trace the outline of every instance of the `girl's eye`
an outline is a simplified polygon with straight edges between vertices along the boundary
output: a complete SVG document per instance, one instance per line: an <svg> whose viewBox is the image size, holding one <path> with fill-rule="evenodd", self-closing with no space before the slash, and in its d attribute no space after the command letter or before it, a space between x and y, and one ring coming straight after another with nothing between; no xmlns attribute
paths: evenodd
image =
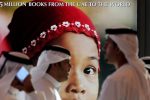
<svg viewBox="0 0 150 100"><path fill-rule="evenodd" d="M84 69L84 73L86 74L93 75L97 72L96 71L95 67L91 66L88 66L88 67Z"/></svg>

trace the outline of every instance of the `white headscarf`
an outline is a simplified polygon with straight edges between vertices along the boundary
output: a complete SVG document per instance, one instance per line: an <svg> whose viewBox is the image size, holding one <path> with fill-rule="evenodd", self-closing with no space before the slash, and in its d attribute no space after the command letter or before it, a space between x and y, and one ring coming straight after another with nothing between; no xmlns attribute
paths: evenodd
<svg viewBox="0 0 150 100"><path fill-rule="evenodd" d="M138 43L138 39L136 35L134 34L109 34L108 37L110 37L118 46L121 51L122 51L126 58L129 64L135 69L138 74L138 76L142 85L143 85L143 92L148 95L150 95L150 85L149 81L150 81L148 78L149 78L148 73L145 69L144 66L145 66L144 62L140 59L139 60L138 54L139 50Z"/></svg>
<svg viewBox="0 0 150 100"><path fill-rule="evenodd" d="M50 64L56 63L67 59L70 59L70 55L66 54L62 52L51 50L44 50L39 57L38 62L36 67L35 67L30 70L32 77L32 83L34 83L40 79L44 76ZM58 46L54 45L57 47L64 48L59 46Z"/></svg>
<svg viewBox="0 0 150 100"><path fill-rule="evenodd" d="M3 73L3 76L0 80L0 92L2 93L3 91L4 94L7 93L10 87L12 82L15 77L15 76L21 65L20 64L9 61L7 61L6 65L7 67L8 65L8 70L6 66L6 70L5 72L7 73ZM13 66L12 70L10 72L10 65L12 67Z"/></svg>
<svg viewBox="0 0 150 100"><path fill-rule="evenodd" d="M1 97L6 95L10 87L12 82L15 77L16 74L21 67L21 66L25 65L24 64L12 61L9 60L9 58L7 58L3 55L0 57L0 68L1 68L6 59L7 59L6 63L2 72L0 76L1 76L0 81L0 93ZM12 55L16 55L18 57L22 58L29 59L27 56L17 52L13 52L9 53Z"/></svg>

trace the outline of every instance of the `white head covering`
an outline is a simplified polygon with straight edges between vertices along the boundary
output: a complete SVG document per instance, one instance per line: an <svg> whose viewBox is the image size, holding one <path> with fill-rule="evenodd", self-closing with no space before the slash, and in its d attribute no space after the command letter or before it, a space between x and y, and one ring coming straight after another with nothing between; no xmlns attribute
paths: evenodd
<svg viewBox="0 0 150 100"><path fill-rule="evenodd" d="M58 50L55 50L50 48L49 50L44 50L39 57L38 61L37 66L33 68L30 70L32 77L31 81L33 82L31 83L34 83L40 79L44 76L50 64L56 63L67 59L70 59L70 53L69 55L65 53ZM55 48L60 48L65 50L67 49L62 48L64 47L58 46L54 45L56 46L51 46Z"/></svg>
<svg viewBox="0 0 150 100"><path fill-rule="evenodd" d="M1 83L0 88L0 92L2 93L3 91L4 94L7 93L10 87L12 82L15 77L15 76L21 65L20 64L9 61L8 60L5 66L8 66L8 70L7 67L3 70L5 70L5 73L3 73L3 76L0 80L0 85ZM11 71L10 69L11 67Z"/></svg>
<svg viewBox="0 0 150 100"><path fill-rule="evenodd" d="M147 94L147 98L148 97L150 98L149 96L148 96L149 94L150 96L150 81L148 73L145 69L144 66L145 66L144 62L140 59L139 60L138 54L139 50L138 41L137 35L136 35L131 32L135 32L133 30L129 29L121 29L123 30L119 29L120 30L115 29L113 30L118 30L114 32L123 33L121 34L108 34L108 37L112 39L117 45L120 50L122 51L126 58L128 62L136 71L140 80L139 83L140 81L143 88L143 92L146 94ZM120 31L124 30L123 31L123 32ZM107 31L106 31L107 33L109 32Z"/></svg>
<svg viewBox="0 0 150 100"><path fill-rule="evenodd" d="M1 78L0 79L0 94L1 96L5 96L9 89L13 80L14 79L17 72L20 68L20 67L24 65L22 62L21 64L22 60L20 63L11 58L10 58L7 56L2 55L0 58L0 68L2 71L0 74ZM21 58L23 59L30 60L28 59L30 58L25 55L21 53L17 52L11 52L7 54L12 56L10 57L14 56L12 57L17 57L17 59ZM6 62L4 67L3 68L3 70L2 68L3 63L4 65L4 62ZM13 60L15 61L12 61Z"/></svg>

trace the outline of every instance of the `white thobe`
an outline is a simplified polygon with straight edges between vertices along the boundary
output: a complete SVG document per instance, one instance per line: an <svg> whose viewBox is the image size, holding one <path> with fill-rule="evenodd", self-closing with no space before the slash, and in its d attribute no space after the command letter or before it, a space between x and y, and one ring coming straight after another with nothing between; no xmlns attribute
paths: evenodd
<svg viewBox="0 0 150 100"><path fill-rule="evenodd" d="M144 77L142 77L146 79L145 80L144 82L141 82L141 80L138 75L139 73L134 69L136 68L129 65L130 64L126 64L121 67L115 72L106 79L103 84L100 97L99 100L150 100L150 76L149 78L148 72L144 73L143 74ZM147 91L146 93L142 91L145 91L143 87L145 85L147 85L148 88L145 90ZM140 75L142 75L141 73Z"/></svg>
<svg viewBox="0 0 150 100"><path fill-rule="evenodd" d="M32 82L32 83L33 86L36 91L39 91L44 92L46 100L61 100L60 96L57 90L60 86L60 83L51 76L49 74L45 74L41 79L35 82ZM32 79L30 80L32 81Z"/></svg>
<svg viewBox="0 0 150 100"><path fill-rule="evenodd" d="M11 87L9 88L11 89L9 89L7 94L4 96L3 96L2 100L46 100L44 97L43 93L41 92L36 92L36 91L29 93L24 92L26 91L19 91L18 89Z"/></svg>

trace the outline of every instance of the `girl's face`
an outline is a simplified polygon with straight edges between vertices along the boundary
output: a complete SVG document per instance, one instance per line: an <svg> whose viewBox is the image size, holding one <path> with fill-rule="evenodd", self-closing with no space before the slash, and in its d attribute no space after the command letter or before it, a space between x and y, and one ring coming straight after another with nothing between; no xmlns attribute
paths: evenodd
<svg viewBox="0 0 150 100"><path fill-rule="evenodd" d="M60 88L60 93L62 100L95 100L97 99L98 91L98 69L99 65L98 56L97 46L93 39L92 39L88 37L83 34L77 34L71 32L67 33L66 33L60 37L55 41L54 40L52 44L60 45L69 50L71 54L71 62L70 60L71 68L69 74L68 80L63 82Z"/></svg>

